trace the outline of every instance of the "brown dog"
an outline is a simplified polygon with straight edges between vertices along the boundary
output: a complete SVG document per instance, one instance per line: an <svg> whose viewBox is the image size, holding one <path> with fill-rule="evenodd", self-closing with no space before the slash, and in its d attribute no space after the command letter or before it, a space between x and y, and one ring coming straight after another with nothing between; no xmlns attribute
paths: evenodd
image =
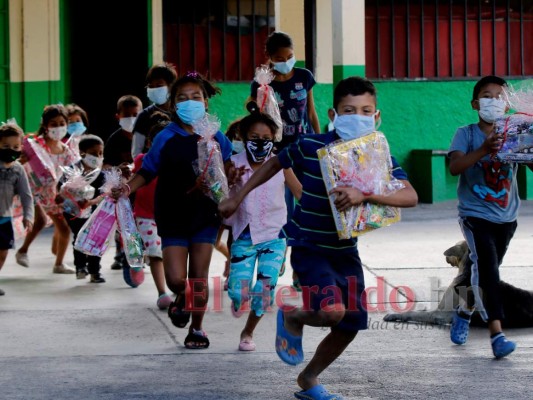
<svg viewBox="0 0 533 400"><path fill-rule="evenodd" d="M465 241L461 241L444 252L447 262L451 265L458 268L458 274L446 290L436 309L432 311L411 311L403 313L388 314L384 316L384 321L411 322L418 322L439 325L451 324L454 309L459 305L460 295L463 299L470 294L466 289L470 284L470 268L471 264L468 247ZM523 327L533 327L533 292L517 288L501 280L501 287L505 320L501 322L504 327L510 328ZM481 326L486 325L475 312L470 325Z"/></svg>

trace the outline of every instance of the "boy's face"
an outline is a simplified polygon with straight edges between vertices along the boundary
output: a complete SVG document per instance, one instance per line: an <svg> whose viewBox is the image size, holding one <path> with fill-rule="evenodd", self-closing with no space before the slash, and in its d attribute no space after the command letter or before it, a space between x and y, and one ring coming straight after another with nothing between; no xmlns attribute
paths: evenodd
<svg viewBox="0 0 533 400"><path fill-rule="evenodd" d="M377 120L379 117L379 111L376 115L376 97L368 93L363 93L365 94L354 96L352 95L348 95L342 98L338 104L336 111L338 115L353 114L365 116L375 116ZM329 118L333 121L335 116L335 112L332 108L328 112Z"/></svg>
<svg viewBox="0 0 533 400"><path fill-rule="evenodd" d="M138 106L132 106L124 107L118 112L117 116L119 119L122 118L126 118L137 117L138 115L142 110L141 106L137 105Z"/></svg>
<svg viewBox="0 0 533 400"><path fill-rule="evenodd" d="M100 144L96 144L88 149L86 151L83 155L87 154L96 157L100 158L103 157L104 146Z"/></svg>
<svg viewBox="0 0 533 400"><path fill-rule="evenodd" d="M501 85L494 83L490 83L481 88L479 93L478 98L471 102L472 109L476 110L480 109L479 99L483 98L492 99L503 99L504 95L504 89Z"/></svg>
<svg viewBox="0 0 533 400"><path fill-rule="evenodd" d="M18 136L8 136L10 137L6 137L0 138L0 149L10 149L16 151L21 151L22 149L22 138Z"/></svg>
<svg viewBox="0 0 533 400"><path fill-rule="evenodd" d="M161 87L168 86L168 83L163 79L153 79L155 80L151 80L148 85L148 88L157 88Z"/></svg>

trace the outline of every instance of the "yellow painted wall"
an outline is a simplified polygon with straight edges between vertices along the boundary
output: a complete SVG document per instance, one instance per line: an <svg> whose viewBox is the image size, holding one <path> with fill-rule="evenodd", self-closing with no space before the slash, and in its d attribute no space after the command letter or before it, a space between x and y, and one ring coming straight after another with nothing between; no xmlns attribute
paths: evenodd
<svg viewBox="0 0 533 400"><path fill-rule="evenodd" d="M160 63L164 61L163 56L164 52L163 27L163 11L162 0L152 0L152 60L153 64Z"/></svg>
<svg viewBox="0 0 533 400"><path fill-rule="evenodd" d="M304 18L304 0L275 0L276 30L285 32L292 38L293 42L295 56L298 61L305 61L305 41Z"/></svg>

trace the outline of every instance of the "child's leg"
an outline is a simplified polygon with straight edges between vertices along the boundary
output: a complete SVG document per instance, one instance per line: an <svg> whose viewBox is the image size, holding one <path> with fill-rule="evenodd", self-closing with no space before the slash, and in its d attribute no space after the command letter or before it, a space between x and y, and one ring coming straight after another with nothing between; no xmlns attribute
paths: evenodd
<svg viewBox="0 0 533 400"><path fill-rule="evenodd" d="M158 257L149 257L149 262L151 273L153 277L155 285L159 295L165 294L166 292L165 274L163 264L163 260Z"/></svg>
<svg viewBox="0 0 533 400"><path fill-rule="evenodd" d="M164 272L166 283L170 290L178 296L185 294L187 271L188 248L181 246L167 246L162 249Z"/></svg>
<svg viewBox="0 0 533 400"><path fill-rule="evenodd" d="M228 294L233 303L234 311L248 311L248 306L249 294L254 273L257 257L257 247L253 245L251 240L247 239L237 239L232 243L231 252L233 254L232 261L228 278Z"/></svg>
<svg viewBox="0 0 533 400"><path fill-rule="evenodd" d="M191 292L192 319L189 331L201 331L204 316L209 296L208 284L209 274L209 267L211 260L214 245L210 243L193 243L190 245L189 262L189 271L188 275Z"/></svg>
<svg viewBox="0 0 533 400"><path fill-rule="evenodd" d="M2 249L1 251L0 249L0 270L1 270L5 262L8 252L7 248L6 250ZM1 288L0 291L0 296L5 295L5 293Z"/></svg>
<svg viewBox="0 0 533 400"><path fill-rule="evenodd" d="M52 220L54 224L55 229L57 232L57 248L55 266L62 266L63 262L68 246L70 237L70 229L63 215L59 214L51 214L49 215Z"/></svg>
<svg viewBox="0 0 533 400"><path fill-rule="evenodd" d="M28 251L29 247L34 240L45 226L46 222L46 215L42 207L39 204L35 204L35 213L33 229L26 234L24 241L21 247L18 249L17 254L23 254L25 255Z"/></svg>

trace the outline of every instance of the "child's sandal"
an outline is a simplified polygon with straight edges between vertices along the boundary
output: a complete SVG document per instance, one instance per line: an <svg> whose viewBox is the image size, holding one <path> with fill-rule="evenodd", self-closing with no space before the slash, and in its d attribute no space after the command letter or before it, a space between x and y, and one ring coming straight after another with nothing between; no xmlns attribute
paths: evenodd
<svg viewBox="0 0 533 400"><path fill-rule="evenodd" d="M210 343L206 333L201 330L197 330L199 331L193 329L193 331L187 335L184 341L185 347L189 349L205 349L209 347Z"/></svg>

